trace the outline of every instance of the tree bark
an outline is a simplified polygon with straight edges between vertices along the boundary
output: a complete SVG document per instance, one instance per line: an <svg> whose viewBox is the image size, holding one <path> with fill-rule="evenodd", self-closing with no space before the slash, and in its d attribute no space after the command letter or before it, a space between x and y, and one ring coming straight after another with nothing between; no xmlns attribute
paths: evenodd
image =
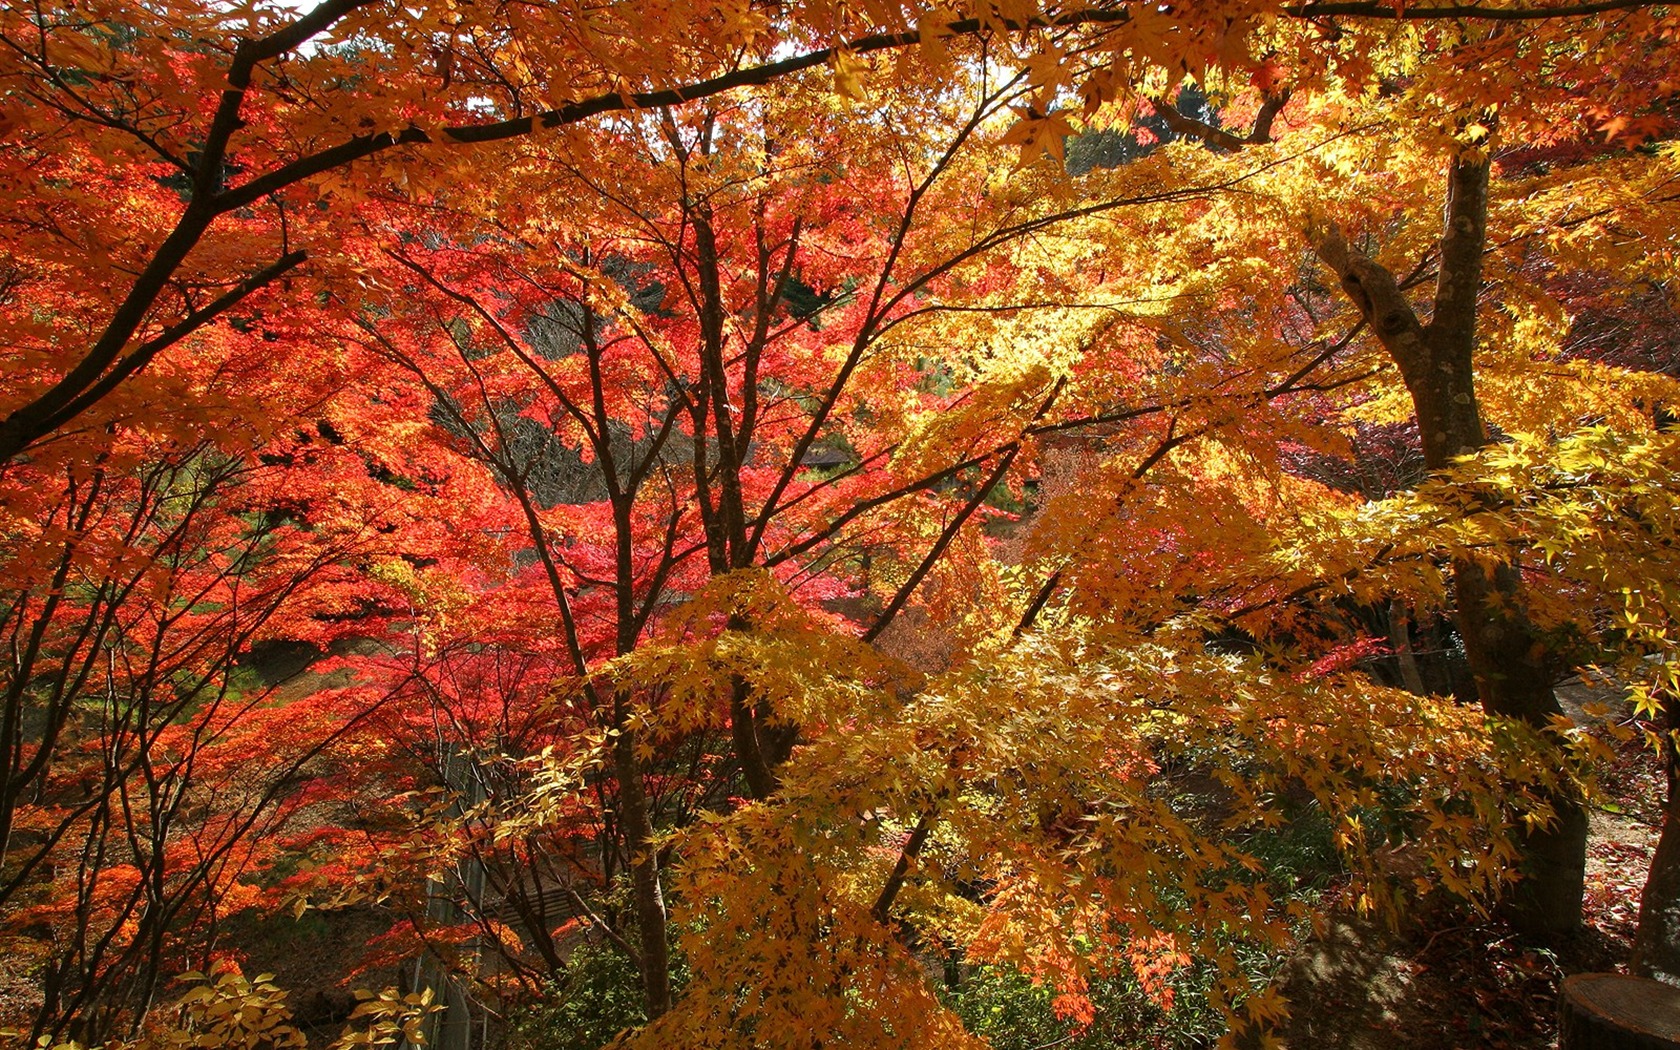
<svg viewBox="0 0 1680 1050"><path fill-rule="evenodd" d="M616 777L619 783L621 820L625 841L631 855L629 860L638 942L638 962L642 980L646 1010L650 1020L668 1012L671 1000L669 939L666 926L667 916L660 880L658 851L653 841L654 829L640 764L635 755L635 734L622 728L615 740L613 751ZM624 698L620 698L619 707L626 706Z"/></svg>
<svg viewBox="0 0 1680 1050"><path fill-rule="evenodd" d="M1412 644L1410 619L1405 602L1396 597L1390 604L1389 615L1389 631L1391 643L1395 652L1403 687L1416 695L1426 695L1428 690L1424 683Z"/></svg>
<svg viewBox="0 0 1680 1050"><path fill-rule="evenodd" d="M1391 272L1348 245L1334 226L1311 231L1319 257L1338 274L1343 288L1400 369L1414 404L1427 467L1439 471L1488 443L1474 388L1473 350L1488 207L1489 164L1485 157L1459 156L1451 162L1433 317L1424 325ZM1526 615L1518 571L1509 565L1490 569L1467 559L1454 563L1455 617L1484 711L1541 729L1563 716L1553 689L1549 654L1544 639ZM1518 832L1523 878L1507 900L1512 922L1525 935L1543 937L1571 931L1581 926L1587 825L1585 810L1572 795L1556 792L1546 799L1557 816L1549 826Z"/></svg>
<svg viewBox="0 0 1680 1050"><path fill-rule="evenodd" d="M1680 984L1680 751L1676 734L1680 732L1680 697L1664 696L1663 703L1665 733L1662 746L1667 784L1663 826L1642 894L1640 914L1629 968L1634 974ZM1653 423L1659 431L1672 431L1676 425L1675 413L1666 406L1658 405L1653 408Z"/></svg>
<svg viewBox="0 0 1680 1050"><path fill-rule="evenodd" d="M1642 894L1640 912L1633 952L1628 966L1634 974L1680 984L1680 756L1677 752L1675 734L1680 728L1680 704L1672 697L1665 697L1663 753L1667 777L1667 789L1663 827Z"/></svg>

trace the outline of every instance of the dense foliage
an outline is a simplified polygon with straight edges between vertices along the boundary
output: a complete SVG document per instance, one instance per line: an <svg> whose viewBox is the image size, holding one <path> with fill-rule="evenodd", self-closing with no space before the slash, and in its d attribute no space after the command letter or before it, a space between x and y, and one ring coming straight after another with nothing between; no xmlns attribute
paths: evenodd
<svg viewBox="0 0 1680 1050"><path fill-rule="evenodd" d="M1553 683L1583 668L1628 686L1635 731L1672 762L1677 588L1675 238L1680 209L1675 8L1623 0L1571 5L1211 2L1191 6L865 3L276 3L104 0L6 7L0 21L0 841L0 1029L27 1046L302 1046L317 1027L347 1046L495 1038L516 1046L1024 1046L1267 1034L1287 1013L1273 961L1339 911L1384 918L1431 894L1506 909L1523 936L1550 936L1580 923L1584 810L1603 743L1564 716ZM342 931L326 979L392 989L309 1006L266 974L291 923ZM1671 820L1647 890L1637 967L1680 974L1680 822Z"/></svg>

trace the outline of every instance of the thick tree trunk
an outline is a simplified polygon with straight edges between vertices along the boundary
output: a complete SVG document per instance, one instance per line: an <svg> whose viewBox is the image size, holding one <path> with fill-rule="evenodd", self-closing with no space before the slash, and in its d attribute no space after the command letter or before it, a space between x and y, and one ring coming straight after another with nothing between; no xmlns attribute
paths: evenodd
<svg viewBox="0 0 1680 1050"><path fill-rule="evenodd" d="M1553 688L1545 647L1522 611L1522 599L1516 572L1507 566L1491 571L1471 563L1458 563L1454 575L1458 606L1458 625L1485 711L1542 728L1563 715ZM1542 936L1572 931L1581 925L1588 823L1585 808L1571 795L1555 794L1548 799L1557 816L1550 826L1527 830L1518 837L1523 857L1523 879L1513 890L1508 902L1514 923L1524 932Z"/></svg>
<svg viewBox="0 0 1680 1050"><path fill-rule="evenodd" d="M1671 794L1666 810L1663 828L1643 892L1633 955L1629 965L1633 973L1680 984L1680 808Z"/></svg>
<svg viewBox="0 0 1680 1050"><path fill-rule="evenodd" d="M1488 202L1489 165L1486 159L1462 156L1452 161L1433 316L1425 326L1391 273L1375 261L1350 249L1337 229L1315 230L1315 246L1321 258L1338 273L1343 287L1399 367L1414 404L1427 467L1440 471L1488 442L1474 388L1473 354ZM1554 692L1546 642L1525 615L1518 572L1509 566L1490 570L1471 561L1454 564L1456 619L1482 705L1487 712L1543 729L1563 714ZM1519 930L1531 936L1548 936L1580 927L1587 825L1585 811L1571 795L1559 793L1547 799L1557 816L1550 827L1520 833L1524 877L1509 899L1512 920Z"/></svg>
<svg viewBox="0 0 1680 1050"><path fill-rule="evenodd" d="M1674 735L1680 728L1680 703L1670 696L1664 703L1665 736L1663 748L1667 777L1667 794L1662 831L1642 895L1640 915L1630 967L1635 974L1680 984L1680 756L1677 752Z"/></svg>

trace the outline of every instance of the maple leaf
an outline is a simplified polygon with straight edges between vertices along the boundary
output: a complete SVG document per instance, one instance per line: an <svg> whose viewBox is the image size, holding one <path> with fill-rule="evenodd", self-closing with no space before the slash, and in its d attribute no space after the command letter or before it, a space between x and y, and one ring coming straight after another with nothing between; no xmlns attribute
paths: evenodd
<svg viewBox="0 0 1680 1050"><path fill-rule="evenodd" d="M1014 106L1013 110L1019 117L1000 140L1004 144L1019 145L1019 154L1016 166L1017 171L1030 165L1044 155L1058 162L1063 159L1066 139L1077 133L1066 111L1054 110L1045 114L1033 106Z"/></svg>

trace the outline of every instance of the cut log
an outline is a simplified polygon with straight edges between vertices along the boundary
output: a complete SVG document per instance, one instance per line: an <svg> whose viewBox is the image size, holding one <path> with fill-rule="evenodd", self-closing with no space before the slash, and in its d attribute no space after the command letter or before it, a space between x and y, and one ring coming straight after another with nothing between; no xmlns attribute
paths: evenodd
<svg viewBox="0 0 1680 1050"><path fill-rule="evenodd" d="M1650 979L1610 973L1587 973L1568 977L1563 983L1560 995L1559 1050L1680 1050L1680 988Z"/></svg>

